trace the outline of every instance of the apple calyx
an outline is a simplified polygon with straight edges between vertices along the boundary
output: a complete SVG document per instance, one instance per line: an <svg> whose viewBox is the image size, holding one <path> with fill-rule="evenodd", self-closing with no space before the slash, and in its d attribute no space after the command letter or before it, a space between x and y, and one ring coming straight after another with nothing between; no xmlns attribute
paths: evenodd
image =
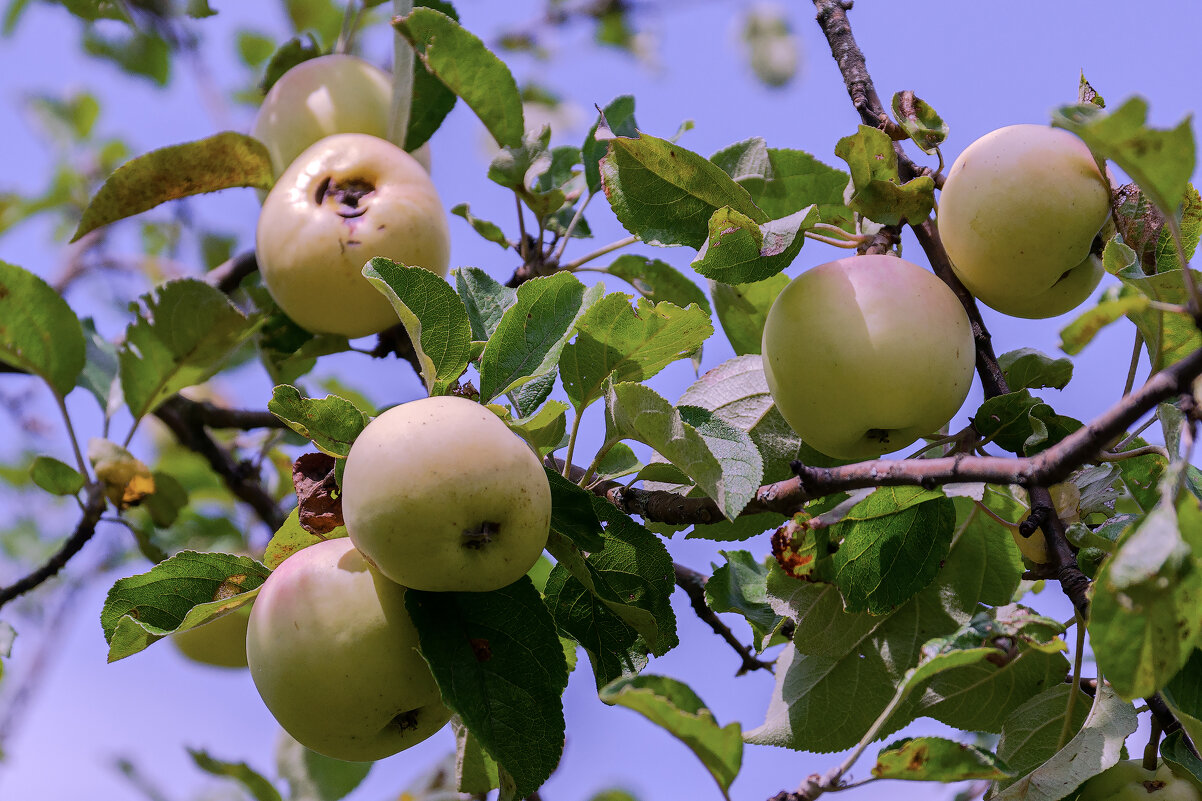
<svg viewBox="0 0 1202 801"><path fill-rule="evenodd" d="M367 205L360 205L361 201L374 193L376 188L373 183L363 179L355 178L339 182L332 177L328 177L319 184L315 193L315 205L322 206L328 201L337 208L336 213L345 219L358 218L368 211Z"/></svg>
<svg viewBox="0 0 1202 801"><path fill-rule="evenodd" d="M491 543L500 532L501 527L499 523L485 521L476 528L465 529L461 536L461 543L463 547L474 550L481 550Z"/></svg>

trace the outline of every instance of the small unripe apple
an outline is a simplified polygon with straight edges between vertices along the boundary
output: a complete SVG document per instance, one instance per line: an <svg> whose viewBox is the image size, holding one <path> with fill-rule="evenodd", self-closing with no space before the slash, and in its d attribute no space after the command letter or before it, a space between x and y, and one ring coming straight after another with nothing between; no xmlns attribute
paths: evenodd
<svg viewBox="0 0 1202 801"><path fill-rule="evenodd" d="M762 350L766 380L777 408L803 441L826 455L842 459L867 459L903 448L946 424L961 406L971 384L975 360L974 344L967 315L953 292L933 274L912 263L886 254L848 257L809 269L789 284L776 299L765 321Z"/></svg>
<svg viewBox="0 0 1202 801"><path fill-rule="evenodd" d="M216 619L186 631L171 635L170 639L184 656L195 662L217 667L232 668L247 668L246 637L252 604L245 604L237 609Z"/></svg>
<svg viewBox="0 0 1202 801"><path fill-rule="evenodd" d="M363 59L344 54L331 54L307 60L293 67L277 80L265 97L252 126L251 135L265 145L271 159L274 174L278 176L306 149L319 140L338 133L360 133L387 138L391 103L392 80L390 75ZM430 168L429 148L425 144L413 154L428 172Z"/></svg>
<svg viewBox="0 0 1202 801"><path fill-rule="evenodd" d="M414 401L391 408L372 421L357 437L347 458L343 479L343 514L348 534L359 550L388 578L411 588L435 591L486 591L504 587L524 575L539 558L548 540L551 504L549 483L540 461L527 444L486 407L461 397L439 396Z"/></svg>
<svg viewBox="0 0 1202 801"><path fill-rule="evenodd" d="M982 302L1002 313L1025 318L1043 318L1063 314L1083 302L1098 284L1104 272L1099 258L1091 253L1094 240L1110 215L1110 186L1089 149L1080 138L1064 130L1038 125L1024 124L1000 128L971 143L953 163L939 197L938 227L944 246L962 283Z"/></svg>
<svg viewBox="0 0 1202 801"><path fill-rule="evenodd" d="M1139 760L1129 760L1120 762L1100 774L1089 779L1083 786L1077 801L1202 801L1202 794L1192 783L1173 774L1166 763L1162 762L1156 771L1147 771Z"/></svg>
<svg viewBox="0 0 1202 801"><path fill-rule="evenodd" d="M264 702L281 726L298 742L324 755L347 761L373 761L395 754L429 737L448 721L452 713L443 705L438 687L418 649L418 636L405 608L405 588L381 576L344 537L314 544L288 557L265 581L253 605L246 643L250 673Z"/></svg>
<svg viewBox="0 0 1202 801"><path fill-rule="evenodd" d="M433 183L421 165L408 154L384 140L364 134L340 134L322 139L303 152L284 172L264 202L256 231L256 254L265 285L276 302L297 323L310 331L339 334L352 338L377 333L400 322L390 302L361 274L365 263L374 257L383 257L445 276L449 265L450 241L445 212Z"/></svg>

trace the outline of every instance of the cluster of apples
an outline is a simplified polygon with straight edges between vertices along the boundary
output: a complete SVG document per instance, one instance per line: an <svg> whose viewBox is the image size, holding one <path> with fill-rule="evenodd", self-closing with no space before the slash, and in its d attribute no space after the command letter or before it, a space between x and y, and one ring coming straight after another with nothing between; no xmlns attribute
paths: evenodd
<svg viewBox="0 0 1202 801"><path fill-rule="evenodd" d="M761 349L770 392L781 414L806 443L828 456L848 460L869 459L903 448L946 424L962 405L972 381L975 350L969 319L954 293L930 271L886 254L844 258L807 270L780 293L767 316ZM1093 243L1110 215L1110 184L1088 147L1072 133L1040 125L1015 125L998 129L973 142L953 163L942 189L937 215L939 233L957 276L969 291L992 309L1015 317L1042 318L1065 313L1086 300L1104 273Z"/></svg>
<svg viewBox="0 0 1202 801"><path fill-rule="evenodd" d="M343 511L348 537L320 542L288 557L265 581L253 605L246 640L247 659L256 688L279 724L299 742L325 755L349 761L370 761L392 755L430 736L451 718L433 677L418 648L418 636L404 605L406 591L489 591L519 580L539 559L548 538L551 503L549 483L537 455L488 408L462 397L429 397L391 408L372 421L355 441L348 456L343 477Z"/></svg>
<svg viewBox="0 0 1202 801"><path fill-rule="evenodd" d="M487 591L506 586L524 576L543 552L549 531L551 500L548 480L537 455L488 408L460 397L431 397L393 407L374 419L358 436L346 460L341 495L348 537L323 541L291 555L270 574L252 605L172 638L185 654L210 664L247 667L266 706L288 734L312 750L346 761L374 761L401 751L437 732L452 716L419 649L418 634L405 608L406 591ZM263 203L256 236L257 257L264 282L277 305L306 330L356 337L378 332L399 322L390 304L360 273L365 262L378 255L445 276L450 256L446 217L419 150L416 158L384 139L392 93L389 75L366 62L344 54L308 60L285 73L266 96L251 133L267 147L278 179Z"/></svg>
<svg viewBox="0 0 1202 801"><path fill-rule="evenodd" d="M280 308L306 330L355 338L377 333L399 322L388 300L360 273L368 259L379 256L445 276L449 267L450 243L446 214L429 175L430 157L426 144L411 154L387 140L393 84L389 75L370 63L350 55L336 54L310 59L290 69L270 88L250 133L266 146L277 178L261 209L256 232L256 254L264 284Z"/></svg>

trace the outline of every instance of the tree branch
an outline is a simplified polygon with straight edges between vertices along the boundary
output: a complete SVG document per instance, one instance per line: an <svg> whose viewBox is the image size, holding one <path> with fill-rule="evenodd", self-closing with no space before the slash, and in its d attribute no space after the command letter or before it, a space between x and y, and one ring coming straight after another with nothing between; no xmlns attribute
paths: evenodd
<svg viewBox="0 0 1202 801"><path fill-rule="evenodd" d="M753 654L751 648L741 643L731 630L706 603L704 587L708 579L703 574L674 562L675 583L688 595L692 607L699 618L710 626L712 630L726 641L741 657L742 663L736 675L741 676L753 670L762 669L772 671L772 664L758 659Z"/></svg>
<svg viewBox="0 0 1202 801"><path fill-rule="evenodd" d="M263 411L224 408L206 401L195 401L181 395L170 400L190 418L194 418L207 427L223 429L235 429L247 431L261 428L276 429L288 429L287 425L272 413Z"/></svg>
<svg viewBox="0 0 1202 801"><path fill-rule="evenodd" d="M75 554L79 552L95 533L96 527L106 506L106 498L101 484L97 483L88 486L82 516L73 533L62 545L59 550L40 567L8 587L0 588L0 607L19 596L35 588L57 574Z"/></svg>
<svg viewBox="0 0 1202 801"><path fill-rule="evenodd" d="M212 269L203 277L206 282L228 295L235 291L239 286L244 278L258 270L257 258L254 251L247 251L232 258Z"/></svg>
<svg viewBox="0 0 1202 801"><path fill-rule="evenodd" d="M211 467L223 480L227 487L235 496L249 505L264 523L274 531L280 527L286 518L275 501L265 490L246 462L236 462L228 451L218 444L209 434L195 403L176 396L164 402L153 414L164 423L184 446L204 457Z"/></svg>

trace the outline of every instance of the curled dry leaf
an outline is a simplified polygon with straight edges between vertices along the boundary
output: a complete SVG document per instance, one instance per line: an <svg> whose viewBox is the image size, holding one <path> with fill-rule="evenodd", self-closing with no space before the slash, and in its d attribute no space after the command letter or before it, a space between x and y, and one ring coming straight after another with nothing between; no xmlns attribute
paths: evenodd
<svg viewBox="0 0 1202 801"><path fill-rule="evenodd" d="M293 464L293 480L298 500L299 522L304 529L318 536L322 536L343 525L342 502L335 478L335 458L323 453L308 453L300 456Z"/></svg>

